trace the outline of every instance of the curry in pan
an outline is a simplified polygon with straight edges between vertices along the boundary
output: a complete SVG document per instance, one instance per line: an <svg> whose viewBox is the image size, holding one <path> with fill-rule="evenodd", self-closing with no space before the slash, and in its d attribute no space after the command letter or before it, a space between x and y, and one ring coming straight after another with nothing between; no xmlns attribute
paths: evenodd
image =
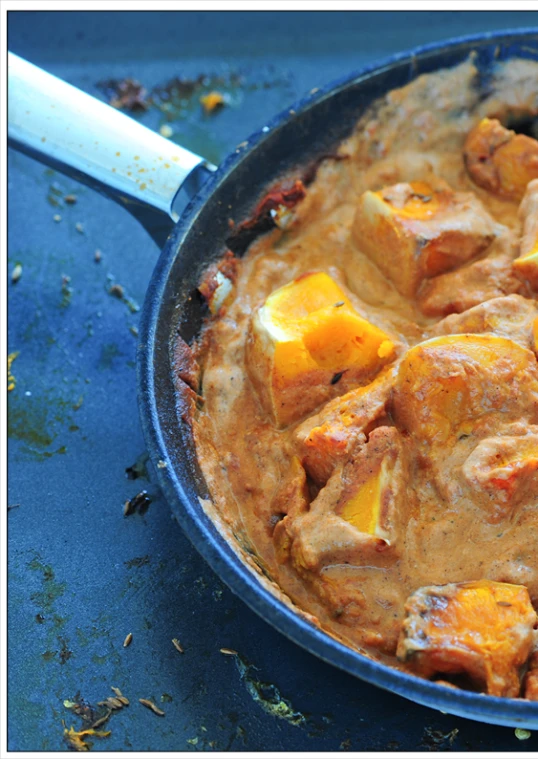
<svg viewBox="0 0 538 759"><path fill-rule="evenodd" d="M333 156L320 161L314 177L294 176L269 192L255 212L271 220L272 229L254 241L241 259L229 251L207 271L199 288L209 306L207 323L197 344L187 347L179 338L173 356L202 470L212 496L209 510L225 531L239 539L283 598L319 627L365 655L452 687L467 688L498 696L538 699L538 143L531 130L538 111L538 63L523 59L499 64L490 80L483 82L471 60L455 68L425 75L376 102Z"/></svg>

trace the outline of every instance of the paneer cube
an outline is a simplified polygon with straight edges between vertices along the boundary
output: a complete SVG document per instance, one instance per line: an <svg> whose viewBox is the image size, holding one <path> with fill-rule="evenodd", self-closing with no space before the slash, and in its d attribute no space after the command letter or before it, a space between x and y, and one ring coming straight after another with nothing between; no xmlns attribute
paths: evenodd
<svg viewBox="0 0 538 759"><path fill-rule="evenodd" d="M393 398L393 412L396 423L413 435L419 444L444 446L462 436L471 434L478 425L484 426L490 419L493 428L520 419L534 423L538 410L538 367L534 354L511 340L491 335L464 334L433 338L411 348L402 359Z"/></svg>
<svg viewBox="0 0 538 759"><path fill-rule="evenodd" d="M530 283L534 290L538 289L538 178L529 183L527 190L518 210L518 216L522 226L522 234L520 246L520 256L512 262L514 270Z"/></svg>
<svg viewBox="0 0 538 759"><path fill-rule="evenodd" d="M338 467L326 485L311 503L307 512L286 515L281 526L289 533L292 562L299 571L317 571L324 566L336 563L356 564L375 553L390 549L393 555L397 549L400 520L405 514L406 473L407 461L402 437L394 427L379 427L372 431L368 441L358 453L343 466Z"/></svg>
<svg viewBox="0 0 538 759"><path fill-rule="evenodd" d="M460 314L450 315L433 326L430 331L430 335L469 334L482 334L489 333L508 338L528 349L536 351L536 326L538 322L538 304L534 301L516 294L488 300L467 310Z"/></svg>
<svg viewBox="0 0 538 759"><path fill-rule="evenodd" d="M495 238L497 231L496 223L472 193L454 193L444 180L436 179L425 182L401 183L376 192L368 191L361 196L352 227L353 238L358 248L369 257L403 296L414 297L423 280L450 270L475 257L487 248Z"/></svg>
<svg viewBox="0 0 538 759"><path fill-rule="evenodd" d="M533 627L538 619L525 586L483 580L420 588L409 597L405 607L406 615L398 644L397 655L400 660L407 662L416 673L428 678L438 673L465 674L490 694L495 696L518 697L520 692L520 671L530 655L533 641Z"/></svg>
<svg viewBox="0 0 538 759"><path fill-rule="evenodd" d="M387 333L361 316L355 309L344 290L325 272L312 272L304 275L275 291L255 311L251 319L247 359L249 373L264 407L279 428L294 422L341 391L370 381L394 355L396 345Z"/></svg>
<svg viewBox="0 0 538 759"><path fill-rule="evenodd" d="M523 134L518 134L502 126L497 119L484 118L471 130L465 141L463 154L468 173L476 184L494 194L514 200L522 199L529 182L538 177L538 141Z"/></svg>
<svg viewBox="0 0 538 759"><path fill-rule="evenodd" d="M336 510L337 514L360 532L380 538L389 546L392 538L387 520L386 508L389 501L388 495L392 486L392 471L395 461L395 455L390 456L390 449L381 450L377 444L376 435L372 432L372 439L367 447L374 454L368 458L368 465L345 489Z"/></svg>
<svg viewBox="0 0 538 759"><path fill-rule="evenodd" d="M482 440L467 458L462 468L463 475L474 492L474 502L482 505L487 513L486 521L496 523L511 516L515 508L523 501L533 502L538 484L538 437L536 433L517 436L496 436ZM538 429L530 426L528 431Z"/></svg>
<svg viewBox="0 0 538 759"><path fill-rule="evenodd" d="M322 485L326 483L339 462L344 463L356 447L364 443L370 428L386 415L386 409L396 377L395 367L391 366L384 370L373 382L363 387L352 390L339 398L329 401L316 415L309 418L297 428L296 437L298 449L303 465L310 476L317 484Z"/></svg>

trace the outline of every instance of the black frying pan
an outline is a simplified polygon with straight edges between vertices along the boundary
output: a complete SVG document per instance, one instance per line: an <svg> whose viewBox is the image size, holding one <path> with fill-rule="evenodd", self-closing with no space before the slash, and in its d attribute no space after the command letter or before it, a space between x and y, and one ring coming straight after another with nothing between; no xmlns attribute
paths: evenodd
<svg viewBox="0 0 538 759"><path fill-rule="evenodd" d="M538 58L538 30L533 29L463 38L425 47L389 59L312 94L272 120L263 131L250 137L206 180L168 236L150 282L143 309L138 356L139 402L144 433L153 463L163 461L167 466L157 468L160 485L185 533L222 579L255 611L291 639L318 656L356 676L422 704L447 712L494 724L538 729L538 703L500 698L450 689L379 664L344 646L303 619L274 596L246 566L205 513L198 499L210 496L197 463L190 430L182 417L182 406L173 381L171 350L178 333L188 343L199 333L206 313L196 289L205 267L222 256L229 233L228 219L247 219L266 189L285 176L301 174L346 137L369 104L388 91L402 86L420 74L456 65L474 51L483 89L496 62L512 57ZM178 151L177 147L153 134L148 154L139 158L142 165L161 175L159 190L151 196L127 178L127 163L111 173L110 154L101 152L96 169L88 140L78 150L72 139L67 152L57 127L50 136L44 121L47 142L42 142L36 125L30 135L18 95L28 83L25 76L12 79L10 70L9 115L11 144L113 196L140 218L158 241L163 237L153 207L177 219L178 184L192 193L211 169L200 157L184 156L190 168L177 172L176 186L159 171L158 151ZM89 111L99 110L103 132L110 142L111 122L127 118L93 100ZM236 238L234 251L241 255L251 238ZM71 114L72 124L64 113L64 123L80 129L80 114ZM58 81L53 78L53 89L44 94L55 105ZM130 140L137 141L132 132L143 128L128 119ZM51 83L46 74L39 87L46 89ZM71 112L69 92L63 102ZM20 61L10 60L10 68L17 69Z"/></svg>

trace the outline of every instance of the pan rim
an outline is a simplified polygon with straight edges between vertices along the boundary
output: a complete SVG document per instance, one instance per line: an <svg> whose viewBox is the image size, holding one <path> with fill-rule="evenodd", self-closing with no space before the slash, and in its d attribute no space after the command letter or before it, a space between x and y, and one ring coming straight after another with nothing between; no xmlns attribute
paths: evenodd
<svg viewBox="0 0 538 759"><path fill-rule="evenodd" d="M173 467L169 465L164 468L155 467L158 483L187 537L220 578L256 613L288 638L319 658L365 681L425 706L455 715L487 723L515 727L538 728L538 704L524 699L511 699L449 688L373 660L346 646L299 615L262 585L252 570L247 567L219 532L215 524L189 498ZM304 97L267 122L267 128L254 133L229 155L188 206L167 240L150 280L141 317L137 367L139 406L143 432L152 462L162 460L170 464L158 410L155 389L154 357L156 349L156 330L162 298L173 266L183 243L207 200L229 176L244 157L259 145L275 127L295 118L297 114L345 88L388 68L407 63L413 68L416 59L455 50L459 46L468 50L472 45L488 46L495 42L508 44L535 37L538 44L538 27L498 31L458 37L422 46L387 57L364 67L324 86Z"/></svg>

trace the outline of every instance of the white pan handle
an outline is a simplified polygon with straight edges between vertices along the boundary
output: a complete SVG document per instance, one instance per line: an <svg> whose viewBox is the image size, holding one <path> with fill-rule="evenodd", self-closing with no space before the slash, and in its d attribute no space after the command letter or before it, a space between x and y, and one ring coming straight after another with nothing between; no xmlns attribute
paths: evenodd
<svg viewBox="0 0 538 759"><path fill-rule="evenodd" d="M107 194L122 203L137 216L143 215L136 211L155 209L167 215L175 222L179 218L174 202L182 186L192 196L208 173L216 168L199 156L173 143L122 113L15 55L8 52L8 139L12 146Z"/></svg>

